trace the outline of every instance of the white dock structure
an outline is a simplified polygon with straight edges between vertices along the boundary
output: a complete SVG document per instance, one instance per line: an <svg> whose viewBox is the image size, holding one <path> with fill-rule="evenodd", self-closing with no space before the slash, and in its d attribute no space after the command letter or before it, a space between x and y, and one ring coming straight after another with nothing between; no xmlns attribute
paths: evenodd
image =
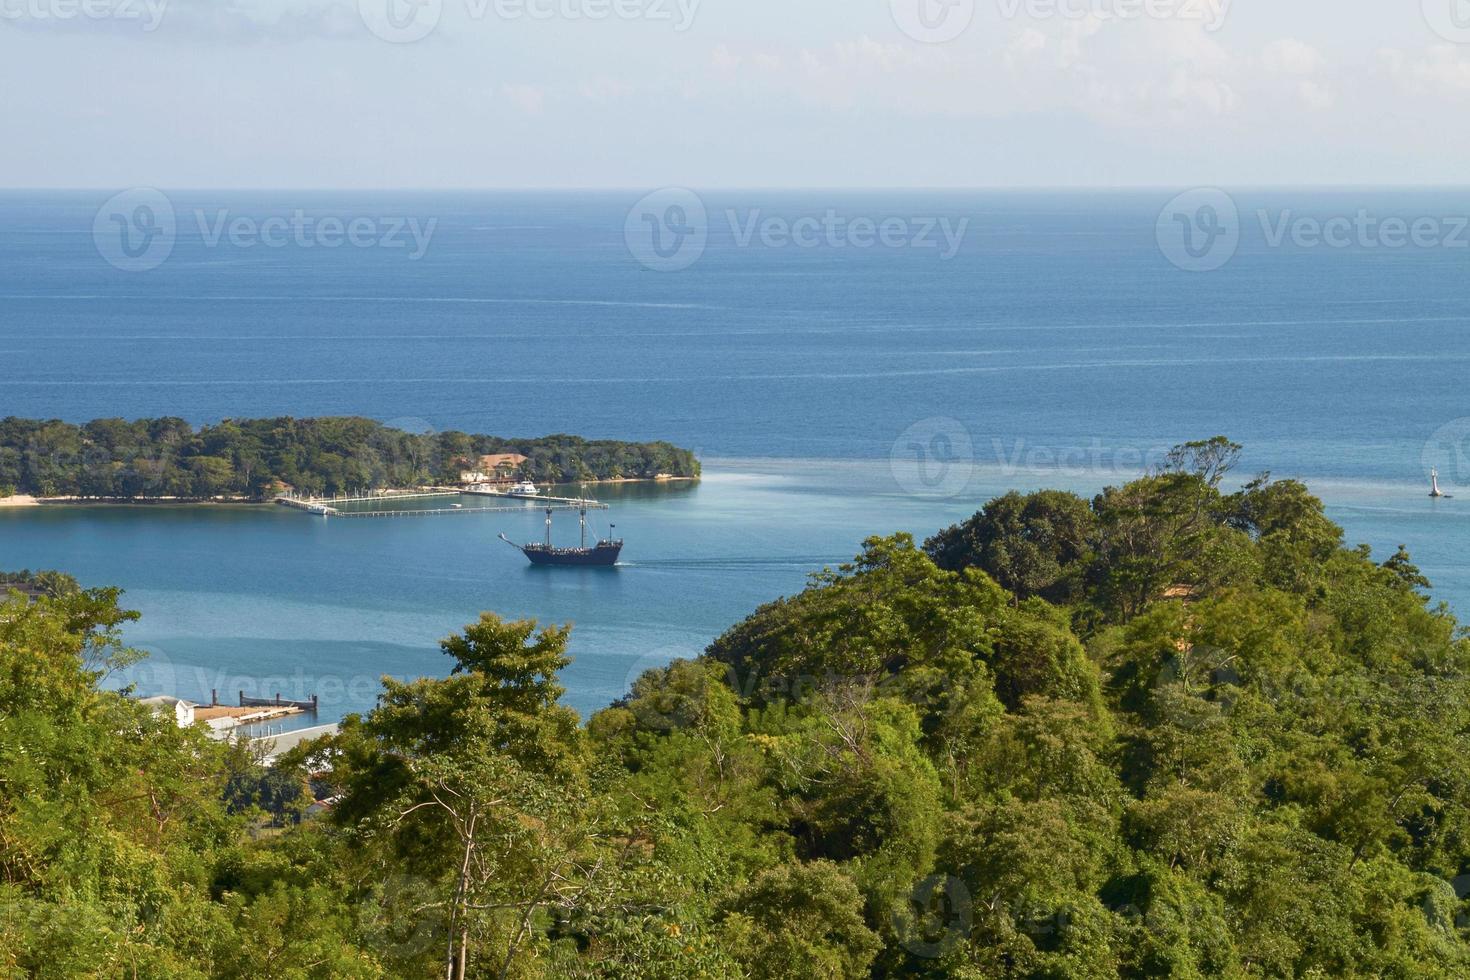
<svg viewBox="0 0 1470 980"><path fill-rule="evenodd" d="M457 515L474 515L555 511L608 510L610 505L590 499L536 495L520 495L489 488L470 488L463 490L452 490L335 498L302 498L283 496L276 498L276 503L329 519L375 519ZM459 497L488 498L514 502L514 506L460 506L420 509L387 506L399 501ZM356 504L384 504L378 509L351 509Z"/></svg>
<svg viewBox="0 0 1470 980"><path fill-rule="evenodd" d="M251 746L263 751L261 760L263 765L271 767L279 757L291 749L305 742L328 735L336 734L339 730L339 724L333 724L295 730L277 734L251 738Z"/></svg>

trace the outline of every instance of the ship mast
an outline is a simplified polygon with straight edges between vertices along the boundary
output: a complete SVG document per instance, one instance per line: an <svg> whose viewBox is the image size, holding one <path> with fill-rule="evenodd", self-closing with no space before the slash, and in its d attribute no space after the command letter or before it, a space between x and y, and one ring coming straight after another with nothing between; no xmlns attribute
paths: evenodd
<svg viewBox="0 0 1470 980"><path fill-rule="evenodd" d="M546 529L546 545L547 549L551 549L552 545L552 522L553 508L547 506L545 523Z"/></svg>
<svg viewBox="0 0 1470 980"><path fill-rule="evenodd" d="M579 506L581 537L581 550L586 551L586 526L587 504L585 493L585 484L581 488L581 497L579 501Z"/></svg>

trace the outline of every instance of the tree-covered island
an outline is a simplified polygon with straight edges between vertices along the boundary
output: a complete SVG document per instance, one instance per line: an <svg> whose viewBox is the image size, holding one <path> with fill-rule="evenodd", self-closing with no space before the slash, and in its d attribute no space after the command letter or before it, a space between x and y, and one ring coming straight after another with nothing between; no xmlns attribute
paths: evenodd
<svg viewBox="0 0 1470 980"><path fill-rule="evenodd" d="M156 498L195 500L230 499L264 500L287 490L308 496L335 495L352 491L460 484L466 475L481 470L487 457L513 460L499 474L546 484L698 477L701 468L693 453L664 442L638 443L587 440L567 434L520 440L452 432L421 434L397 430L366 418L345 418L229 420L197 429L178 417L131 421L103 418L86 424L6 418L0 421L0 499L13 495L128 500Z"/></svg>
<svg viewBox="0 0 1470 980"><path fill-rule="evenodd" d="M97 686L104 672L125 662L117 593L51 586L0 603L0 976L56 977L832 980L876 978L1465 978L1470 968L1470 640L1402 551L1381 562L1344 538L1302 484L1259 477L1232 491L1222 485L1236 448L1220 440L1180 448L1161 471L1088 500L1064 492L1006 496L920 547L907 535L870 539L853 564L817 575L804 593L763 606L694 660L651 671L585 725L561 701L568 629L485 616L443 643L446 677L385 683L377 708L264 772L249 756ZM311 800L326 798L325 814L298 819Z"/></svg>

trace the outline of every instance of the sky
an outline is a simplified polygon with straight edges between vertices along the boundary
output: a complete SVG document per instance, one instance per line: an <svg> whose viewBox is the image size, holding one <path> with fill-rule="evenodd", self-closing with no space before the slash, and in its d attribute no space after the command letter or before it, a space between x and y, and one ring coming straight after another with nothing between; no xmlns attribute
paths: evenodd
<svg viewBox="0 0 1470 980"><path fill-rule="evenodd" d="M367 188L904 187L1051 187L1466 184L1470 171L1470 0L289 0L0 0L0 187Z"/></svg>

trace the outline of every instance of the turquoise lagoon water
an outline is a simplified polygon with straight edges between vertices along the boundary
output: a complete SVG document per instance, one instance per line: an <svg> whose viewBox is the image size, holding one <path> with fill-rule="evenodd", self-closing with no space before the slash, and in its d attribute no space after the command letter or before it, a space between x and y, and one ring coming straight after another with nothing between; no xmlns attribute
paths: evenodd
<svg viewBox="0 0 1470 980"><path fill-rule="evenodd" d="M629 540L621 567L611 570L538 570L496 537L501 530L517 540L536 540L543 531L539 512L328 522L283 508L55 507L0 511L0 535L7 567L65 567L91 586L118 582L127 588L125 604L145 614L128 638L153 656L119 680L146 690L233 702L238 693L322 698L323 721L372 707L383 673L405 678L443 673L449 665L435 643L484 611L574 625L568 701L586 714L612 701L643 669L691 655L761 603L802 589L810 572L851 559L867 533L906 531L922 537L1014 486L1030 488L1069 482L1080 489L1098 488L1077 474L977 470L964 490L952 497L918 496L901 486L890 464L869 462L721 460L699 485L603 488L619 532ZM1419 560L1444 594L1470 597L1461 548L1470 535L1470 511L1427 499L1414 484L1398 487L1332 482L1319 486L1333 502L1332 515L1382 552L1403 540L1414 542ZM575 517L560 517L559 540L575 540ZM594 528L604 531L607 515L593 514Z"/></svg>
<svg viewBox="0 0 1470 980"><path fill-rule="evenodd" d="M735 192L705 194L712 225L705 257L681 273L655 273L636 262L622 239L629 208L642 194L476 194L170 193L181 231L170 258L151 272L125 272L102 261L91 232L107 193L0 193L0 414L68 418L175 415L200 423L233 416L359 414L418 429L670 440L700 452L708 472L701 485L604 489L627 545L624 567L611 572L535 571L495 536L539 537L537 514L327 522L272 508L47 508L0 511L0 567L61 567L91 585L118 584L145 617L128 635L155 655L139 686L187 696L320 693L327 719L371 706L378 676L443 673L436 641L484 610L576 624L569 700L585 713L620 695L639 668L697 651L756 605L801 588L810 572L852 556L869 533L929 533L1015 485L1094 490L1127 477L1173 442L1224 433L1247 445L1242 476L1263 469L1308 480L1355 541L1385 552L1407 543L1446 601L1470 609L1470 398L1470 256L1465 248L1273 247L1249 215L1453 217L1470 213L1467 191L1237 191L1245 233L1236 259L1216 273L1185 273L1166 261L1155 240L1158 213L1175 191L1088 194ZM297 208L315 215L437 218L437 233L420 261L390 249L234 247L205 241L190 215L288 216ZM969 219L969 234L952 260L925 249L742 247L723 217L822 215L830 209L849 216ZM1427 499L1427 466L1439 465L1456 500ZM913 469L915 451L955 455L950 468Z"/></svg>

